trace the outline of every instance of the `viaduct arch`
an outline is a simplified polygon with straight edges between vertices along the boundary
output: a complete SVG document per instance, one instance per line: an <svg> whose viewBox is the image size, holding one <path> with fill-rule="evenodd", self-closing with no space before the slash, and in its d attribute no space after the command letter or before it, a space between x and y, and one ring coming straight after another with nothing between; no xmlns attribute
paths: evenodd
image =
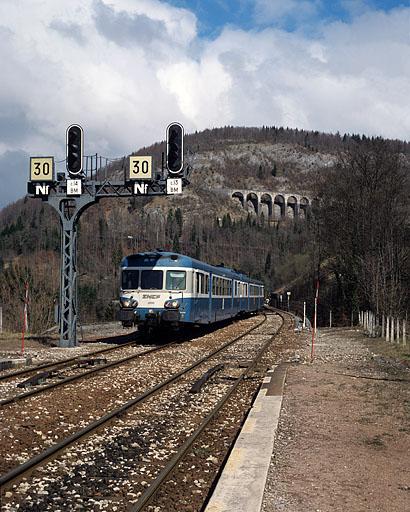
<svg viewBox="0 0 410 512"><path fill-rule="evenodd" d="M228 191L231 199L238 200L243 208L247 211L253 212L257 215L263 214L268 220L278 220L286 218L306 218L311 205L311 200L307 197L303 195L292 193L282 193L261 191L232 189Z"/></svg>

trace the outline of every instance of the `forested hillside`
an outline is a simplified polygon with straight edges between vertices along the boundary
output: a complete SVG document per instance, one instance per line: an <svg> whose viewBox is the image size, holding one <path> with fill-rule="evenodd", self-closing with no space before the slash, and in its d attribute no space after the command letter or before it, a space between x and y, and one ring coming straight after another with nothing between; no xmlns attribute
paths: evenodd
<svg viewBox="0 0 410 512"><path fill-rule="evenodd" d="M332 233L342 240L341 234L331 222L344 227L344 202L348 196L355 197L349 186L370 198L362 212L367 212L368 204L376 204L388 183L391 170L385 162L382 173L387 178L377 189L378 177L372 177L368 188L358 189L358 183L348 177L343 188L340 182L341 169L348 169L353 155L353 149L360 147L367 156L377 146L383 144L382 153L397 155L395 167L403 181L396 180L404 194L408 186L407 143L366 139L356 136L333 135L271 127L255 128L237 128L227 127L188 135L185 140L186 160L192 167L189 185L182 196L102 200L85 212L80 222L78 248L80 322L112 319L118 291L118 272L120 259L131 252L161 248L181 252L215 264L223 263L263 279L269 291L291 289L295 302L311 297L319 267L324 283L323 295L329 306L347 310L340 312L340 320L349 316L348 308L354 308L367 297L358 289L361 271L347 261L339 262L332 244ZM30 282L30 325L32 331L40 331L53 324L53 305L58 296L60 236L57 216L47 204L35 199L23 199L0 211L0 303L3 307L4 324L7 329L16 330L20 326L24 282ZM293 219L270 222L265 217L246 212L237 201L228 199L225 188L249 188L282 192L297 192L319 198L313 213L305 220ZM164 145L160 143L138 150L139 154L152 154L158 170ZM112 164L107 171L113 175L124 171L120 160ZM408 236L408 224L401 222L400 240L405 241ZM408 259L399 278L401 287L407 280ZM362 262L363 253L352 250L352 258ZM328 202L335 204L333 200L341 202L336 209L325 209ZM362 238L353 244L359 243L368 243L367 238ZM330 210L335 213L334 218L325 217ZM403 259L406 251L400 243ZM404 208L404 218L409 210ZM377 243L371 251L377 251Z"/></svg>

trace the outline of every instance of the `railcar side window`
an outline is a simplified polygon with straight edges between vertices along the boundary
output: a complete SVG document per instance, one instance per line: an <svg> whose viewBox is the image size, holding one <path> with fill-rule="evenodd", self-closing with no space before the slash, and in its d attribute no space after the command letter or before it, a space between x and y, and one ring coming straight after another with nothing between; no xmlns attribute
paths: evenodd
<svg viewBox="0 0 410 512"><path fill-rule="evenodd" d="M186 286L186 271L180 271L168 270L166 273L166 290L185 290ZM200 277L196 274L197 279ZM198 287L197 290L198 292Z"/></svg>
<svg viewBox="0 0 410 512"><path fill-rule="evenodd" d="M124 290L129 290L136 289L138 288L139 278L139 271L137 270L123 270L122 273L122 281L121 288Z"/></svg>
<svg viewBox="0 0 410 512"><path fill-rule="evenodd" d="M145 290L158 289L162 289L163 285L163 271L155 270L143 270L141 273L141 288Z"/></svg>

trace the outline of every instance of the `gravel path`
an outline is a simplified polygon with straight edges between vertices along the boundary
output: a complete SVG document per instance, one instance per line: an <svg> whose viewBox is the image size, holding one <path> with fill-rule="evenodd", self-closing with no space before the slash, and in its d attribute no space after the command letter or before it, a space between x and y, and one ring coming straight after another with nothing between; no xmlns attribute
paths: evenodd
<svg viewBox="0 0 410 512"><path fill-rule="evenodd" d="M316 348L316 356L313 363L308 362L310 353L306 336L306 347L297 354L302 364L289 367L280 422L262 507L262 512L343 512L347 511L400 512L410 509L410 410L410 372L401 355L385 357L384 352L391 352L391 347L364 337L360 332L352 329L322 330Z"/></svg>

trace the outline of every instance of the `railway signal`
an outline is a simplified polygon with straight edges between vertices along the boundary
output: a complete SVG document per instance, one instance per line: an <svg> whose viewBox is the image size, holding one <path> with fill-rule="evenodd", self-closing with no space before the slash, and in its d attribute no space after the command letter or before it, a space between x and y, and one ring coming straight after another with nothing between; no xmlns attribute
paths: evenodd
<svg viewBox="0 0 410 512"><path fill-rule="evenodd" d="M83 130L81 126L74 124L69 126L66 133L66 147L67 169L70 176L75 178L79 176L82 170L83 160Z"/></svg>
<svg viewBox="0 0 410 512"><path fill-rule="evenodd" d="M83 156L84 136L82 127L76 124L70 125L66 131L66 167L68 174L56 171L53 157L31 157L29 178L27 190L30 197L40 198L56 210L60 218L62 230L61 259L60 299L59 310L60 334L59 347L71 347L77 345L77 231L79 218L84 211L104 197L114 197L157 196L181 194L184 186L188 184L187 173L183 171L183 127L178 123L172 123L167 130L167 160L169 175L165 176L161 173L154 173L154 164L152 156L132 156L129 160L129 169L125 164L125 157L112 162L111 176L108 172L110 159L96 155ZM118 178L124 172L123 179Z"/></svg>
<svg viewBox="0 0 410 512"><path fill-rule="evenodd" d="M183 142L184 130L182 125L178 123L171 123L167 128L167 166L169 173L174 176L179 174L183 168Z"/></svg>

